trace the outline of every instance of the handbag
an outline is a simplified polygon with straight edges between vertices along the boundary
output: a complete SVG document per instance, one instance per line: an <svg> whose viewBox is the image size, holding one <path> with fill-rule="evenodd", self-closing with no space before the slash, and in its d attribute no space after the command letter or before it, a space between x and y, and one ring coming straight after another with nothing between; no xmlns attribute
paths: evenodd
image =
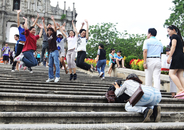
<svg viewBox="0 0 184 130"><path fill-rule="evenodd" d="M136 106L135 105L142 97L144 93L141 87L141 83L139 86L139 87L134 93L129 100L129 102L132 106Z"/></svg>
<svg viewBox="0 0 184 130"><path fill-rule="evenodd" d="M116 99L116 97L114 91L110 90L106 92L105 96L108 101L108 103L115 103Z"/></svg>

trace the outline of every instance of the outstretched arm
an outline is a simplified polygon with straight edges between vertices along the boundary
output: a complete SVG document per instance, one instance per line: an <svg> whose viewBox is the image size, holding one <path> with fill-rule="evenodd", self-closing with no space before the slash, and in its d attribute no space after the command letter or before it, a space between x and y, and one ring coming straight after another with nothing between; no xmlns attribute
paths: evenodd
<svg viewBox="0 0 184 130"><path fill-rule="evenodd" d="M34 22L32 26L35 26L39 18L39 14L37 14L37 18L35 22L34 18L32 20ZM33 20L34 20L34 21Z"/></svg>
<svg viewBox="0 0 184 130"><path fill-rule="evenodd" d="M73 21L72 19L72 22L73 28L77 37L79 36L77 35L78 33Z"/></svg>
<svg viewBox="0 0 184 130"><path fill-rule="evenodd" d="M51 16L52 21L53 19L54 26L54 30L56 33L57 29L57 28L55 20L53 16Z"/></svg>
<svg viewBox="0 0 184 130"><path fill-rule="evenodd" d="M25 30L28 30L27 20L28 19L24 17L22 18L26 21L25 22L24 26Z"/></svg>
<svg viewBox="0 0 184 130"><path fill-rule="evenodd" d="M86 36L87 41L89 37L89 28L88 21L86 19L85 21L87 25Z"/></svg>
<svg viewBox="0 0 184 130"><path fill-rule="evenodd" d="M80 30L84 28L82 27L86 24L83 22L81 28L78 33L79 34L80 34Z"/></svg>
<svg viewBox="0 0 184 130"><path fill-rule="evenodd" d="M46 30L45 20L43 16L42 19L42 20L45 33L47 34L47 28Z"/></svg>
<svg viewBox="0 0 184 130"><path fill-rule="evenodd" d="M43 29L43 25L41 24L37 26L41 29L40 30L39 37L41 38L42 37Z"/></svg>
<svg viewBox="0 0 184 130"><path fill-rule="evenodd" d="M64 31L65 31L65 22L61 27L57 22L57 25L59 28L64 37L67 38L67 36Z"/></svg>
<svg viewBox="0 0 184 130"><path fill-rule="evenodd" d="M20 25L20 21L19 17L21 10L17 10L17 27L21 26Z"/></svg>

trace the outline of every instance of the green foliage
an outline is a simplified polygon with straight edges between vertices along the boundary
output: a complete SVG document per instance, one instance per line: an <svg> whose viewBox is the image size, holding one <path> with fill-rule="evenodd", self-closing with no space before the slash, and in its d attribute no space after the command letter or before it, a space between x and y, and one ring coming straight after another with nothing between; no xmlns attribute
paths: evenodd
<svg viewBox="0 0 184 130"><path fill-rule="evenodd" d="M125 67L127 68L131 68L130 63L131 60L134 59L138 59L138 57L137 56L133 56L132 55L128 56L125 60Z"/></svg>
<svg viewBox="0 0 184 130"><path fill-rule="evenodd" d="M109 55L111 48L114 48L117 52L118 50L122 51L122 56L126 56L135 55L139 58L142 59L143 55L142 53L142 49L143 43L146 38L146 35L141 35L135 34L137 35L132 34L128 34L126 30L122 33L118 32L116 28L116 25L112 23L103 23L101 24L93 25L89 27L90 32L89 33L90 36L87 47L87 57L94 58L96 57L99 43L100 44L103 44L105 48L104 48L106 51L106 56L109 61Z"/></svg>
<svg viewBox="0 0 184 130"><path fill-rule="evenodd" d="M61 17L61 21L62 20L66 18L66 15L64 13Z"/></svg>
<svg viewBox="0 0 184 130"><path fill-rule="evenodd" d="M168 47L164 46L163 49L163 53L161 54L166 54L166 48Z"/></svg>
<svg viewBox="0 0 184 130"><path fill-rule="evenodd" d="M165 21L164 26L165 27L169 26L170 25L174 25L178 27L180 29L182 37L184 34L184 25L183 23L184 19L183 15L184 17L184 0L173 0L172 3L174 3L174 7L173 7L169 9L173 12L169 15L171 16Z"/></svg>

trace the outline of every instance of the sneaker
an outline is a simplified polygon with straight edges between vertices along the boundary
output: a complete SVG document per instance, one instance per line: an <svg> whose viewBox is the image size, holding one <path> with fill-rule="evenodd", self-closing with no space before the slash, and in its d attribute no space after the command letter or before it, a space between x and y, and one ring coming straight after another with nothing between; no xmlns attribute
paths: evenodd
<svg viewBox="0 0 184 130"><path fill-rule="evenodd" d="M14 58L14 61L22 61L22 60L24 56L22 52L21 54Z"/></svg>
<svg viewBox="0 0 184 130"><path fill-rule="evenodd" d="M148 108L144 111L143 115L144 113L144 118L143 122L149 122L150 121L150 117L153 113L153 110Z"/></svg>
<svg viewBox="0 0 184 130"><path fill-rule="evenodd" d="M154 122L159 122L161 118L161 113L160 115L161 109L161 107L159 106L154 106L153 112Z"/></svg>
<svg viewBox="0 0 184 130"><path fill-rule="evenodd" d="M89 71L92 73L94 72L94 71L91 67Z"/></svg>
<svg viewBox="0 0 184 130"><path fill-rule="evenodd" d="M57 78L53 81L56 83L60 80L60 77L55 77Z"/></svg>
<svg viewBox="0 0 184 130"><path fill-rule="evenodd" d="M76 80L77 78L77 74L74 74L73 76L74 78L72 79Z"/></svg>
<svg viewBox="0 0 184 130"><path fill-rule="evenodd" d="M72 74L70 74L70 80L72 80L74 75Z"/></svg>
<svg viewBox="0 0 184 130"><path fill-rule="evenodd" d="M19 66L19 70L23 69L24 67L24 63L22 62L20 62Z"/></svg>
<svg viewBox="0 0 184 130"><path fill-rule="evenodd" d="M11 70L12 73L16 71L15 70Z"/></svg>
<svg viewBox="0 0 184 130"><path fill-rule="evenodd" d="M29 72L32 73L33 73L32 69L30 68L28 68Z"/></svg>
<svg viewBox="0 0 184 130"><path fill-rule="evenodd" d="M99 76L101 79L103 75L105 73L101 72Z"/></svg>
<svg viewBox="0 0 184 130"><path fill-rule="evenodd" d="M54 81L54 79L50 79L50 77L47 81L46 79L46 82L50 82Z"/></svg>
<svg viewBox="0 0 184 130"><path fill-rule="evenodd" d="M102 77L101 80L105 80L105 77Z"/></svg>

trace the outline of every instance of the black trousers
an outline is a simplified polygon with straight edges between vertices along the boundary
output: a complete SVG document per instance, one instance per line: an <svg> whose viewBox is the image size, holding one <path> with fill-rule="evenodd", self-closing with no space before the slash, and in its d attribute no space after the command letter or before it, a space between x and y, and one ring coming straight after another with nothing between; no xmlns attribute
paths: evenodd
<svg viewBox="0 0 184 130"><path fill-rule="evenodd" d="M76 63L77 67L78 67L85 70L89 70L91 67L92 66L88 64L84 62L84 61L86 57L86 52L84 51L79 51L77 54L77 59Z"/></svg>
<svg viewBox="0 0 184 130"><path fill-rule="evenodd" d="M44 41L42 45L42 50L40 62L43 62L44 55L45 53L46 48L48 52L48 56L49 54L49 46L48 42L46 42Z"/></svg>
<svg viewBox="0 0 184 130"><path fill-rule="evenodd" d="M17 48L17 52L15 57L19 55L20 55L20 54L22 51L24 45L20 44L19 44ZM15 70L15 67L17 62L15 62L17 61L13 62L12 69L13 70Z"/></svg>

